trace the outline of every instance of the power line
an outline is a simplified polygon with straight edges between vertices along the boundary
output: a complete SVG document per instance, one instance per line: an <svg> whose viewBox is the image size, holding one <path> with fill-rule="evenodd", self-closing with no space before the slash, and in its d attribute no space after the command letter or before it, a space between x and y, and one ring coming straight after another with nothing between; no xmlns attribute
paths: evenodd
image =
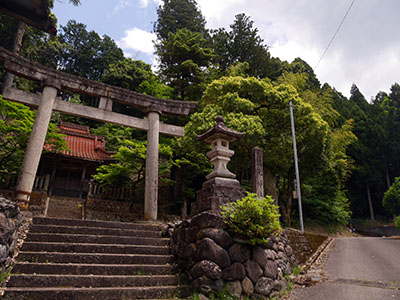
<svg viewBox="0 0 400 300"><path fill-rule="evenodd" d="M336 31L332 37L325 50L321 56L319 60L314 69L315 71L316 69L320 63L322 59L328 50L332 43L342 26L350 11L355 2L355 0L352 0L352 1L346 12L339 25Z"/></svg>

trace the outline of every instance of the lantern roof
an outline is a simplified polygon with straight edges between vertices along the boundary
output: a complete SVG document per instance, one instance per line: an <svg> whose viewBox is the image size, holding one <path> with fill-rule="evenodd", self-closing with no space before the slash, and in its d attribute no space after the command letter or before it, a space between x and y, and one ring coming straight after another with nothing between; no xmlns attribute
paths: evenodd
<svg viewBox="0 0 400 300"><path fill-rule="evenodd" d="M219 138L223 138L229 141L229 142L233 142L241 138L244 134L245 133L242 133L227 127L224 123L224 120L222 116L217 116L216 119L216 123L213 127L203 134L198 136L198 140L200 141L204 141L208 143L212 143L215 139Z"/></svg>

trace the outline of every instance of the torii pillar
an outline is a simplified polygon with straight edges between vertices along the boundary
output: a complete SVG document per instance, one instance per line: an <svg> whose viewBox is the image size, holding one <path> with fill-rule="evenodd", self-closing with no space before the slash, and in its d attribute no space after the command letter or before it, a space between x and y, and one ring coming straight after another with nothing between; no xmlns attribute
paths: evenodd
<svg viewBox="0 0 400 300"><path fill-rule="evenodd" d="M144 212L144 216L145 220L157 220L158 200L158 175L159 153L159 138L160 120L159 122L161 111L153 106L148 109L148 124L149 126L147 134L147 150L146 154L145 187Z"/></svg>
<svg viewBox="0 0 400 300"><path fill-rule="evenodd" d="M14 198L22 209L27 210L31 193L41 156L50 120L53 106L58 90L54 84L45 82L43 91L41 95L40 102L37 113L27 147L19 176Z"/></svg>

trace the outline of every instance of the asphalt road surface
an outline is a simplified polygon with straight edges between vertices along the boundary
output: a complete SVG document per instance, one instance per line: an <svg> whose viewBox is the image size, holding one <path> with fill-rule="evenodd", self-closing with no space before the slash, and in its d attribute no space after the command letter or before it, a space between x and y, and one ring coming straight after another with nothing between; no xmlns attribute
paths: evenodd
<svg viewBox="0 0 400 300"><path fill-rule="evenodd" d="M392 299L400 300L400 240L385 238L357 237L349 238L338 238L334 240L329 257L323 270L324 274L328 279L326 281L307 288L295 288L291 294L290 300L394 300Z"/></svg>

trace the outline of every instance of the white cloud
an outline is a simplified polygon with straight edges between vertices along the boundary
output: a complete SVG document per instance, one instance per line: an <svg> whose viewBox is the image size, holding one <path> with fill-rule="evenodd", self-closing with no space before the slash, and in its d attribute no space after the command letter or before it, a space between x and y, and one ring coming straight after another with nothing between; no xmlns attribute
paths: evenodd
<svg viewBox="0 0 400 300"><path fill-rule="evenodd" d="M370 0L368 1L356 1L342 27L323 59L315 71L319 80L323 83L327 82L345 95L349 97L350 88L354 81L368 101L381 90L388 92L391 85L400 80L400 42L397 38L396 28L400 28L400 20L396 14L400 9L400 0ZM347 0L267 0L253 0L249 1L241 0L196 0L207 21L207 28L215 28L224 27L228 30L236 14L243 13L250 16L264 41L270 48L272 55L290 61L299 56L314 68L325 49L343 17L351 1Z"/></svg>
<svg viewBox="0 0 400 300"><path fill-rule="evenodd" d="M123 9L128 6L133 6L132 0L119 0L116 6L114 7L113 12L115 13L122 9Z"/></svg>
<svg viewBox="0 0 400 300"><path fill-rule="evenodd" d="M277 40L274 44L270 46L270 51L271 55L275 57L279 57L283 60L292 61L296 58L299 57L306 61L313 68L317 62L319 58L319 53L317 49L300 44L298 42L291 40L287 41L283 41Z"/></svg>
<svg viewBox="0 0 400 300"><path fill-rule="evenodd" d="M144 8L148 7L150 1L151 2L152 2L158 5L161 5L162 4L162 0L139 0L139 4L141 8Z"/></svg>
<svg viewBox="0 0 400 300"><path fill-rule="evenodd" d="M232 17L230 16L230 12L240 5L246 2L246 0L196 0L200 8L202 13L205 17L209 27L215 28L220 27L224 27L228 26L231 22Z"/></svg>
<svg viewBox="0 0 400 300"><path fill-rule="evenodd" d="M126 8L129 7L135 7L146 8L148 7L150 3L154 3L157 5L161 5L163 1L161 0L119 0L117 4L114 8L112 12L115 14L121 10ZM113 15L109 13L108 13L107 17L111 17Z"/></svg>
<svg viewBox="0 0 400 300"><path fill-rule="evenodd" d="M121 40L117 42L118 46L122 48L125 51L129 49L135 50L135 51L151 55L154 51L154 47L153 42L156 38L155 34L150 32L145 31L136 27L125 31L125 36Z"/></svg>

